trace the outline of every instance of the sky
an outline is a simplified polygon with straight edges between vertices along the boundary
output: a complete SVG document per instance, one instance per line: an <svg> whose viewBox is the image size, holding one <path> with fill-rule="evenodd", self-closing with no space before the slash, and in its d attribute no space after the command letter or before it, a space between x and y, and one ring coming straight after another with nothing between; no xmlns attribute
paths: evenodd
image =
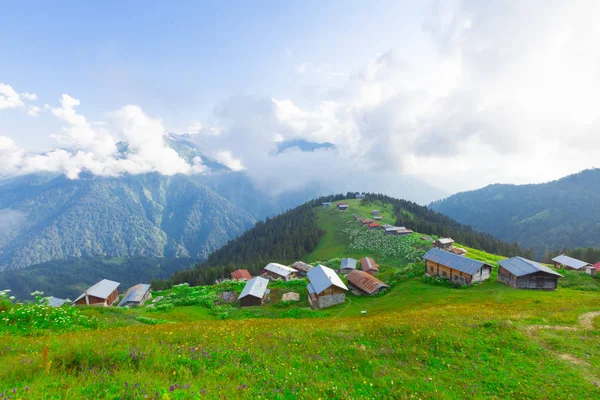
<svg viewBox="0 0 600 400"><path fill-rule="evenodd" d="M103 176L157 172L168 175L210 173L200 157L186 161L164 143L165 133L192 133L205 152L235 170L245 170L259 184L283 190L317 182L326 185L343 181L349 186L392 194L408 182L421 182L449 194L495 183L540 183L597 166L600 120L600 1L361 1L199 1L7 2L0 7L0 178L41 171L60 172L75 180L84 169ZM281 155L274 151L278 141L294 139L333 143L337 147L308 154L292 148ZM127 155L118 152L118 142L128 142Z"/></svg>

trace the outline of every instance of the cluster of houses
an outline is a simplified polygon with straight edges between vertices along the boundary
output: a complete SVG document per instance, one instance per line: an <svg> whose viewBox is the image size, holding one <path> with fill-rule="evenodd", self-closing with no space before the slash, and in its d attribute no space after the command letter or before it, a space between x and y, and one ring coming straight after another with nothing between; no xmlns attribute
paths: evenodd
<svg viewBox="0 0 600 400"><path fill-rule="evenodd" d="M460 284L470 284L484 281L490 278L492 266L483 262L467 258L450 251L453 241L449 239L438 239L433 246L423 257L426 263L426 274L432 276L439 276ZM514 257L497 262L499 266L497 281L504 283L514 288L546 290L556 290L559 278L564 277L554 270L537 262L520 257ZM600 263L593 265L570 257L563 254L553 259L554 267L560 269L575 270L587 273L595 277L596 272L600 267Z"/></svg>
<svg viewBox="0 0 600 400"><path fill-rule="evenodd" d="M309 305L315 309L321 309L344 303L346 293L349 289L356 295L372 295L377 294L390 286L373 276L379 272L379 266L372 258L366 257L358 261L351 258L345 258L341 260L339 273L347 276L348 287L342 280L336 271L323 265L313 266L304 262L298 261L289 266L276 263L270 263L264 267L259 276L252 278L247 270L237 270L231 273L232 279L247 282L239 298L240 306L258 306L270 301L270 291L268 287L269 281L277 279L285 281L296 278L307 277L309 282L307 288ZM283 298L292 294L285 293ZM360 271L356 268L360 264Z"/></svg>
<svg viewBox="0 0 600 400"><path fill-rule="evenodd" d="M121 283L106 279L103 279L89 288L74 300L55 298L57 297L50 297L46 299L46 304L52 307L59 307L70 303L74 306L81 306L85 305L92 306L101 306L108 307L113 306L115 302L119 299L119 293L118 289ZM150 288L150 284L138 284L128 289L118 304L119 307L130 307L141 306L152 297Z"/></svg>

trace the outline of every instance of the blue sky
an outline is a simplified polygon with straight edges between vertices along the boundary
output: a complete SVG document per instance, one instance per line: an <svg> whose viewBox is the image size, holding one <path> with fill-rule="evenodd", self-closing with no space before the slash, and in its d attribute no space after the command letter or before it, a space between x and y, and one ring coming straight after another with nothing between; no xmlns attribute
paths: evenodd
<svg viewBox="0 0 600 400"><path fill-rule="evenodd" d="M209 155L236 169L245 170L262 185L286 187L291 172L299 186L320 181L324 186L357 179L370 189L391 193L399 178L409 178L452 192L479 187L492 183L530 183L547 181L593 166L600 146L600 60L600 3L593 0L567 2L559 0L503 1L437 0L420 2L384 1L247 1L211 2L189 1L20 2L3 3L1 12L0 61L0 177L42 171L63 172L74 179L82 169L109 176L125 173L207 173L200 159L190 165L169 152L162 139L166 132L191 132ZM310 155L293 152L273 156L276 140L297 139L334 143L337 150ZM115 142L129 141L131 152L124 163L115 154ZM44 157L34 157L32 152L47 151ZM353 174L341 178L348 168Z"/></svg>

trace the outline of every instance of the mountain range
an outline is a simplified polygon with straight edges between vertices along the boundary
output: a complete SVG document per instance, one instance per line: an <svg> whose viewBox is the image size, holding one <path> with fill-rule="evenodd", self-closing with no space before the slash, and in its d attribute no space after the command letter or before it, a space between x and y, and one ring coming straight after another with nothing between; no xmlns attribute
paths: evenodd
<svg viewBox="0 0 600 400"><path fill-rule="evenodd" d="M500 184L490 185L478 190L459 193L431 204L431 208L465 224L471 225L474 229L489 233L505 241L516 242L523 247L533 249L539 258L545 253L565 248L588 247L600 247L600 169L590 169L551 182L539 184L517 185Z"/></svg>

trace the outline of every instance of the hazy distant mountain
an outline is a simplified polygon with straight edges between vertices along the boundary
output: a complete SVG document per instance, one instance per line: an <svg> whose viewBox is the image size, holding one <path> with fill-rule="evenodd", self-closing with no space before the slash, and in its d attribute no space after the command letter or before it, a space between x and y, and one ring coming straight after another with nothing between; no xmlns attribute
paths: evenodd
<svg viewBox="0 0 600 400"><path fill-rule="evenodd" d="M321 149L331 149L336 148L334 144L327 142L322 143L312 142L307 141L303 139L298 139L294 140L279 142L277 147L279 152L284 152L284 151L292 148L296 148L302 151L313 151Z"/></svg>
<svg viewBox="0 0 600 400"><path fill-rule="evenodd" d="M431 204L432 208L474 228L494 235L506 241L517 241L521 246L535 249L538 256L542 255L546 250L555 250L567 247L600 247L600 169L591 169L551 182L532 185L491 185L478 190L456 194L446 199Z"/></svg>

